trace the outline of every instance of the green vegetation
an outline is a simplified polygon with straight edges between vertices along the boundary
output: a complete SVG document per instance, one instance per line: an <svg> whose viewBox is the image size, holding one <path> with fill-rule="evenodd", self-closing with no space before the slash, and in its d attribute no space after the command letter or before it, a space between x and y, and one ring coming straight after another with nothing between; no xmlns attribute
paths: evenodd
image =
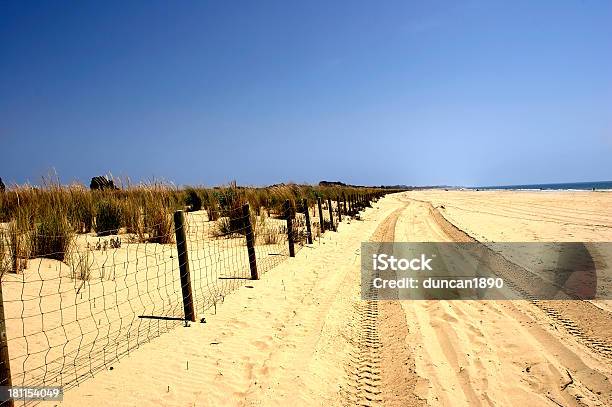
<svg viewBox="0 0 612 407"><path fill-rule="evenodd" d="M96 210L96 222L95 227L98 236L105 236L118 234L121 225L122 215L122 207L120 203L106 198L105 200L98 202Z"/></svg>

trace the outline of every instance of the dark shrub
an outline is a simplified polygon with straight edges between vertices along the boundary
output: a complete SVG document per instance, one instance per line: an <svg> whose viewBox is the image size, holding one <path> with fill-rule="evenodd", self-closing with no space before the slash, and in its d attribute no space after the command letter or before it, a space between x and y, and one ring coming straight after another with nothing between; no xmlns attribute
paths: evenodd
<svg viewBox="0 0 612 407"><path fill-rule="evenodd" d="M110 200L99 201L97 206L96 223L95 229L98 236L104 236L117 234L121 225L121 207L117 202Z"/></svg>
<svg viewBox="0 0 612 407"><path fill-rule="evenodd" d="M184 201L185 205L189 206L189 211L198 211L202 209L202 201L200 197L195 189L189 188L185 190L185 196Z"/></svg>

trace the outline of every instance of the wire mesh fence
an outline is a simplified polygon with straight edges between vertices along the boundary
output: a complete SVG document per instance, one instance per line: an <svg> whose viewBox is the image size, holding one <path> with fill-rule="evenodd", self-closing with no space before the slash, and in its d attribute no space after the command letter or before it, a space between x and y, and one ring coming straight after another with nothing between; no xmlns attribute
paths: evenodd
<svg viewBox="0 0 612 407"><path fill-rule="evenodd" d="M39 234L40 228L19 232L19 236L0 235L3 269L13 271L2 274L0 297L6 333L0 347L1 352L8 351L8 356L0 357L0 385L27 386L62 386L68 390L147 342L174 328L186 323L181 278L181 269L173 227L150 227L165 233L142 235L113 231L74 235L69 245L58 244L63 236ZM260 209L256 212L240 207L185 213L183 226L189 259L190 275L189 280L196 314L202 315L213 310L230 292L252 279L251 260L247 246L247 234L252 231L252 246L258 274L262 275L290 256L290 240L296 252L308 241L305 211L309 211L311 234L315 240L320 235L321 223L337 228L339 205L332 202L332 211L327 206L322 220L315 205L292 204L288 205L276 213ZM23 258L11 251L9 241L40 242L34 255ZM172 222L169 214L163 223Z"/></svg>
<svg viewBox="0 0 612 407"><path fill-rule="evenodd" d="M128 237L97 238L90 236L78 236L67 252L39 253L37 258L29 260L27 268L18 273L4 273L2 280L3 304L10 361L12 384L20 386L46 386L57 385L69 388L151 339L182 323L182 299L175 245L133 242ZM59 236L29 236L35 238L53 239ZM153 319L146 316L156 316L165 318Z"/></svg>
<svg viewBox="0 0 612 407"><path fill-rule="evenodd" d="M258 270L261 275L289 257L288 236L285 213L270 217L267 213L243 215L241 207L227 210L219 210L214 213L215 221L208 221L210 213L191 214L187 218L186 234L189 245L189 254L194 297L194 304L197 311L204 312L222 302L227 294L251 279L250 265L246 239L247 222L250 222L254 236L254 250ZM303 222L293 228L293 233L298 239L298 248L306 242L300 237L305 236L305 225Z"/></svg>

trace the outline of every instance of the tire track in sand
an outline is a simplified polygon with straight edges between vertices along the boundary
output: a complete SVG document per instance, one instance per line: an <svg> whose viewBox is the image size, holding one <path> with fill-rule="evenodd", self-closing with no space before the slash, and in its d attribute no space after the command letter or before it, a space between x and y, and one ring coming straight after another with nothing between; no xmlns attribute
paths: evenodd
<svg viewBox="0 0 612 407"><path fill-rule="evenodd" d="M425 405L425 401L417 397L414 392L417 382L414 359L409 350L406 339L408 331L405 315L397 301L378 301L378 289L371 285L364 294L366 299L355 304L353 313L350 318L354 321L351 326L355 327L353 334L356 338L345 367L347 374L348 391L344 395L345 405L374 406L378 405L393 406L416 406ZM397 209L381 222L371 237L369 241L385 243L394 241L396 223L401 214L408 204Z"/></svg>
<svg viewBox="0 0 612 407"><path fill-rule="evenodd" d="M609 324L611 317L610 313L585 300L540 300L531 295L512 280L507 280L507 285L521 294L533 305L537 307L568 333L588 348L606 359L612 359L612 342L610 342L610 331ZM456 225L446 219L438 209L434 208L430 202L421 201L427 205L432 216L443 231L449 235L454 241L463 242L479 242ZM500 255L495 256L505 268L527 275L532 273Z"/></svg>
<svg viewBox="0 0 612 407"><path fill-rule="evenodd" d="M609 371L603 358L579 346L543 313L526 301L427 301L423 302L403 302L411 335L410 339L419 375L424 379L417 387L420 395L425 396L432 405L456 406L487 405L534 405L595 406L610 405ZM475 241L448 221L427 201L413 200L413 205L399 221L396 230L398 240L413 241Z"/></svg>

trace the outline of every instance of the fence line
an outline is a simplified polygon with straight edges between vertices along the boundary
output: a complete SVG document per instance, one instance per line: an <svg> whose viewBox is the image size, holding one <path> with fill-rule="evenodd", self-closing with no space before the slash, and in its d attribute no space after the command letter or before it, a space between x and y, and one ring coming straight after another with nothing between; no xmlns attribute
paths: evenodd
<svg viewBox="0 0 612 407"><path fill-rule="evenodd" d="M341 205L340 200L323 202L318 198L318 215L312 202L313 215L309 214L309 203L305 200L294 206L287 200L282 213L269 215L264 211L255 214L247 205L229 209L186 213L179 211L174 215L175 227L163 236L148 236L148 242L173 242L176 236L176 243L144 243L128 234L99 237L89 234L76 236L69 250L41 253L20 273L3 273L0 285L0 385L29 386L63 386L65 390L73 387L158 336L209 312L216 312L216 308L231 291L268 271L292 255L327 229L338 230L340 215L355 216L374 196L365 196L359 201L348 199L349 207ZM30 238L51 239L58 237L45 235L32 236L36 230L22 231Z"/></svg>

